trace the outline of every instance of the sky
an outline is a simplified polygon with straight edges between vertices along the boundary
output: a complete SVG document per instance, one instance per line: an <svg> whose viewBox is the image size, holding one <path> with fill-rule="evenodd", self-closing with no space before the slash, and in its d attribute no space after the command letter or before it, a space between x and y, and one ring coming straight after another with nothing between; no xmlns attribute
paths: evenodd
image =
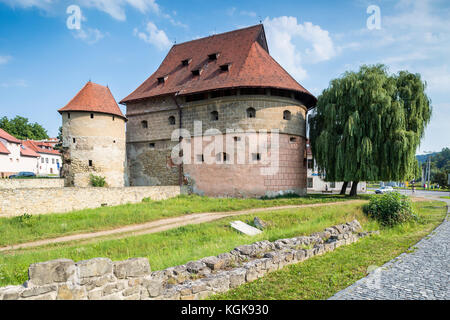
<svg viewBox="0 0 450 320"><path fill-rule="evenodd" d="M427 93L432 101L433 116L417 153L437 151L450 146L450 0L363 0L317 1L283 0L273 1L239 0L216 1L190 0L0 0L0 117L14 118L17 114L45 126L50 136L56 136L62 121L57 110L65 105L89 80L109 87L118 102L135 89L156 70L174 43L179 43L260 23L264 23L271 55L302 85L318 97L332 79L339 77L346 71L357 71L362 64L385 63L393 74L401 70L420 74L427 83Z"/></svg>

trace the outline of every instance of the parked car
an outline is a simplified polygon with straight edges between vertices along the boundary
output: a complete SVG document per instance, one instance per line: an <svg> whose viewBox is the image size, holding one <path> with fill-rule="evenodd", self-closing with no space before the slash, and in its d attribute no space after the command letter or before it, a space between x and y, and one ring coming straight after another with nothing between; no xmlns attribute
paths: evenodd
<svg viewBox="0 0 450 320"><path fill-rule="evenodd" d="M18 174L12 175L8 178L12 179L17 178L36 177L36 174L32 172L19 172Z"/></svg>
<svg viewBox="0 0 450 320"><path fill-rule="evenodd" d="M394 191L393 187L389 186L385 186L375 190L376 195L377 194L380 194L389 193Z"/></svg>

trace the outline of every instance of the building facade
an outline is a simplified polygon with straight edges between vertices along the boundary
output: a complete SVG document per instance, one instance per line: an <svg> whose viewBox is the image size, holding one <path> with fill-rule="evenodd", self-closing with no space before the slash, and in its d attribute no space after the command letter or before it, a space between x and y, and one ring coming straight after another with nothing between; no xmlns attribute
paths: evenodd
<svg viewBox="0 0 450 320"><path fill-rule="evenodd" d="M125 145L125 124L126 120L108 88L89 81L67 105L59 110L62 117L62 124L63 174L67 186L86 187L91 186L91 175L104 177L109 187L123 187L125 183L125 168L126 164Z"/></svg>
<svg viewBox="0 0 450 320"><path fill-rule="evenodd" d="M263 25L251 27L192 41L173 46L158 70L130 95L121 101L127 108L127 154L129 183L134 186L155 185L177 185L186 186L196 193L209 196L232 196L236 197L269 196L286 193L306 194L307 186L305 154L306 148L306 112L316 104L316 98L291 77L269 54Z"/></svg>

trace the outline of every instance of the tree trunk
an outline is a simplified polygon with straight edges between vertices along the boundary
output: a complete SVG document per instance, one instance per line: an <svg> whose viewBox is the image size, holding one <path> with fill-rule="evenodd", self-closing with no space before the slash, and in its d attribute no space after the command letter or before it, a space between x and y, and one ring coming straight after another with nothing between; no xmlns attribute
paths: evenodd
<svg viewBox="0 0 450 320"><path fill-rule="evenodd" d="M353 181L352 186L350 193L350 196L353 197L357 196L357 188L359 181Z"/></svg>
<svg viewBox="0 0 450 320"><path fill-rule="evenodd" d="M344 182L341 189L340 195L344 195L346 194L346 190L348 186L348 182Z"/></svg>

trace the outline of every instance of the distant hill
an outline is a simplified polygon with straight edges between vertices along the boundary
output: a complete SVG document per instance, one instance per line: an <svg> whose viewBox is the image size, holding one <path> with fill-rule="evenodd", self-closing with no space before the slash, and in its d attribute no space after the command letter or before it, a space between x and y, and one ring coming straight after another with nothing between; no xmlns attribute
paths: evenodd
<svg viewBox="0 0 450 320"><path fill-rule="evenodd" d="M440 152L435 152L431 154L417 155L416 156L416 157L420 164L421 163L425 163L427 160L428 156L434 156Z"/></svg>

